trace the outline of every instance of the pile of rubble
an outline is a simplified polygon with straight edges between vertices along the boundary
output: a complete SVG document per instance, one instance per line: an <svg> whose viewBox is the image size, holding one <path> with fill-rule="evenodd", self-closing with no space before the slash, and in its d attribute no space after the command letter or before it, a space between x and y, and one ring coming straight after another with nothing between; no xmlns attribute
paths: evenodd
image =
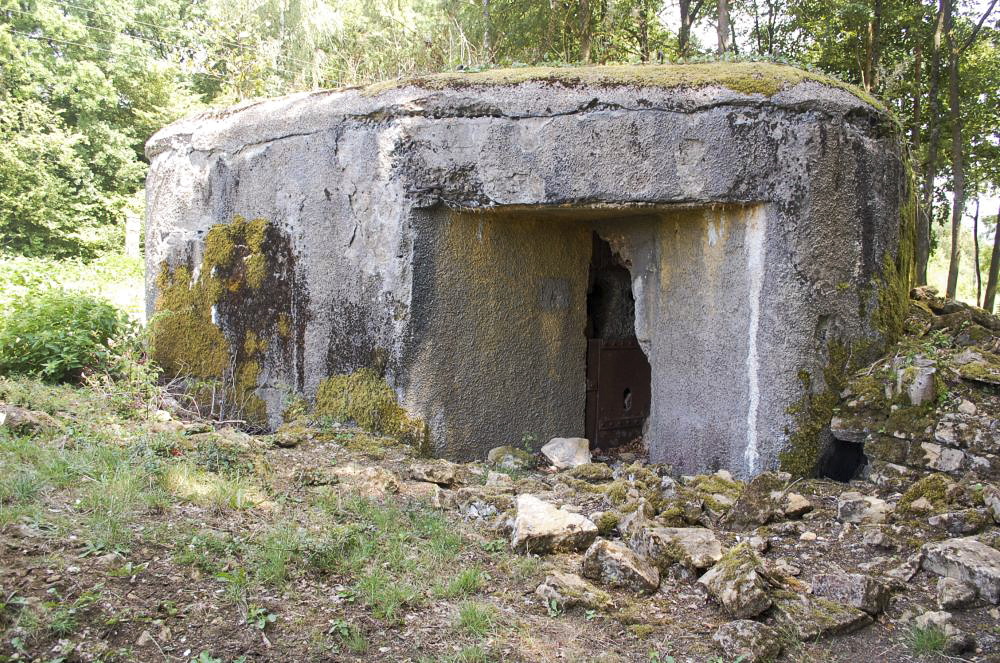
<svg viewBox="0 0 1000 663"><path fill-rule="evenodd" d="M867 459L850 483L819 479L795 480L785 473L767 472L744 484L723 471L708 475L674 477L669 467L645 464L628 457L592 463L586 439L555 438L541 450L541 469L536 454L510 447L494 448L485 465L457 465L443 461L414 462L410 478L435 483L434 502L505 534L518 553L547 556L551 570L536 590L537 600L553 610L602 610L630 625L643 620L642 604L681 591L699 593L719 618L713 638L725 656L748 662L773 659L790 643L851 634L877 623L899 632L936 631L946 640L945 651L956 656L1000 655L1000 549L1000 491L995 485L1000 477L1000 321L984 312L940 299L927 289L916 292L906 337L886 357L853 377L830 428L837 442L861 446Z"/></svg>

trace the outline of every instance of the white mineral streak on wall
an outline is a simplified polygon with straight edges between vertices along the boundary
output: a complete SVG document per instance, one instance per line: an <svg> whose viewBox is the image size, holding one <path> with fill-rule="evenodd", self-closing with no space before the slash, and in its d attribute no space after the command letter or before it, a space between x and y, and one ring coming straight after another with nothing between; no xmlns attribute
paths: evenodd
<svg viewBox="0 0 1000 663"><path fill-rule="evenodd" d="M759 460L758 447L757 421L760 396L758 378L759 360L757 342L760 314L760 302L764 277L764 246L766 223L760 208L756 207L750 211L747 222L745 240L747 251L747 266L749 281L749 289L750 317L748 327L748 348L746 360L748 387L747 442L744 454L747 475L752 476L756 473Z"/></svg>

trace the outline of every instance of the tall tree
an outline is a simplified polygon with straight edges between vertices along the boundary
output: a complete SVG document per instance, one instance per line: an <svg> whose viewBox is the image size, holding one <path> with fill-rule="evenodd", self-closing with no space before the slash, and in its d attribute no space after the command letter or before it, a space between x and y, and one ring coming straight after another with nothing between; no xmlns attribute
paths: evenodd
<svg viewBox="0 0 1000 663"><path fill-rule="evenodd" d="M992 312L995 305L995 301L998 285L998 280L1000 280L1000 210L999 208L997 214L994 218L994 226L993 230L994 236L992 253L989 266L983 304L983 308L988 311Z"/></svg>
<svg viewBox="0 0 1000 663"><path fill-rule="evenodd" d="M680 16L680 24L678 32L678 55L683 58L692 54L691 47L691 29L698 19L705 0L678 0Z"/></svg>
<svg viewBox="0 0 1000 663"><path fill-rule="evenodd" d="M953 16L948 17L947 31L949 50L949 115L952 127L952 207L951 230L952 242L946 292L947 297L952 298L956 297L961 255L958 239L965 206L965 176L964 149L959 81L959 61L964 52L973 45L982 27L996 5L997 0L992 1L964 43L955 32Z"/></svg>
<svg viewBox="0 0 1000 663"><path fill-rule="evenodd" d="M718 42L717 51L719 55L725 54L729 47L730 23L729 4L728 0L717 0L717 38Z"/></svg>
<svg viewBox="0 0 1000 663"><path fill-rule="evenodd" d="M931 226L933 216L932 209L934 194L934 183L938 166L937 160L940 141L941 117L939 90L939 84L941 65L941 52L947 28L951 24L952 9L951 0L939 0L933 39L932 57L929 70L929 79L928 100L929 104L928 121L928 150L924 168L924 180L922 189L921 222L918 228L916 247L916 281L918 285L927 284L927 266L930 254Z"/></svg>

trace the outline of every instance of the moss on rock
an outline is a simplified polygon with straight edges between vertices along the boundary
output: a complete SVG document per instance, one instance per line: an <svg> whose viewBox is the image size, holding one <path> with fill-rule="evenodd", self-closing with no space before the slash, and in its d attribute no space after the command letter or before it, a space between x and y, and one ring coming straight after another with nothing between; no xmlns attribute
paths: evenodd
<svg viewBox="0 0 1000 663"><path fill-rule="evenodd" d="M785 65L760 62L707 62L684 64L580 66L554 67L525 67L489 70L467 73L442 73L406 80L374 84L365 89L365 94L377 94L385 90L411 85L429 89L514 85L537 81L568 86L629 86L671 89L680 88L722 87L741 94L771 96L801 83L812 82L847 91L874 108L884 112L885 107L871 95L856 87L828 76Z"/></svg>
<svg viewBox="0 0 1000 663"><path fill-rule="evenodd" d="M919 480L915 483L905 492L900 500L898 508L906 512L917 499L924 498L936 509L941 510L948 508L949 503L949 494L955 485L953 481L945 475L940 473L935 473Z"/></svg>
<svg viewBox="0 0 1000 663"><path fill-rule="evenodd" d="M341 422L353 422L366 431L391 436L411 445L423 452L429 452L429 430L424 422L409 416L403 408L398 405L395 393L382 376L373 368L367 367L350 374L332 376L321 382L316 397L316 413Z"/></svg>

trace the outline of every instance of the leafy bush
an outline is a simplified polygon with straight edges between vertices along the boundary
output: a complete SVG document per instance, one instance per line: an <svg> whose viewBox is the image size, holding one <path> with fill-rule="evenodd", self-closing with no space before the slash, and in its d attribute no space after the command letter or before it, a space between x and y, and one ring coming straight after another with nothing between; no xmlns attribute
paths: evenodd
<svg viewBox="0 0 1000 663"><path fill-rule="evenodd" d="M110 369L115 359L113 347L126 341L134 330L134 325L125 315L108 303L90 296L57 290L50 290L15 302L0 321L0 373L34 375L48 382L76 382L88 371Z"/></svg>

